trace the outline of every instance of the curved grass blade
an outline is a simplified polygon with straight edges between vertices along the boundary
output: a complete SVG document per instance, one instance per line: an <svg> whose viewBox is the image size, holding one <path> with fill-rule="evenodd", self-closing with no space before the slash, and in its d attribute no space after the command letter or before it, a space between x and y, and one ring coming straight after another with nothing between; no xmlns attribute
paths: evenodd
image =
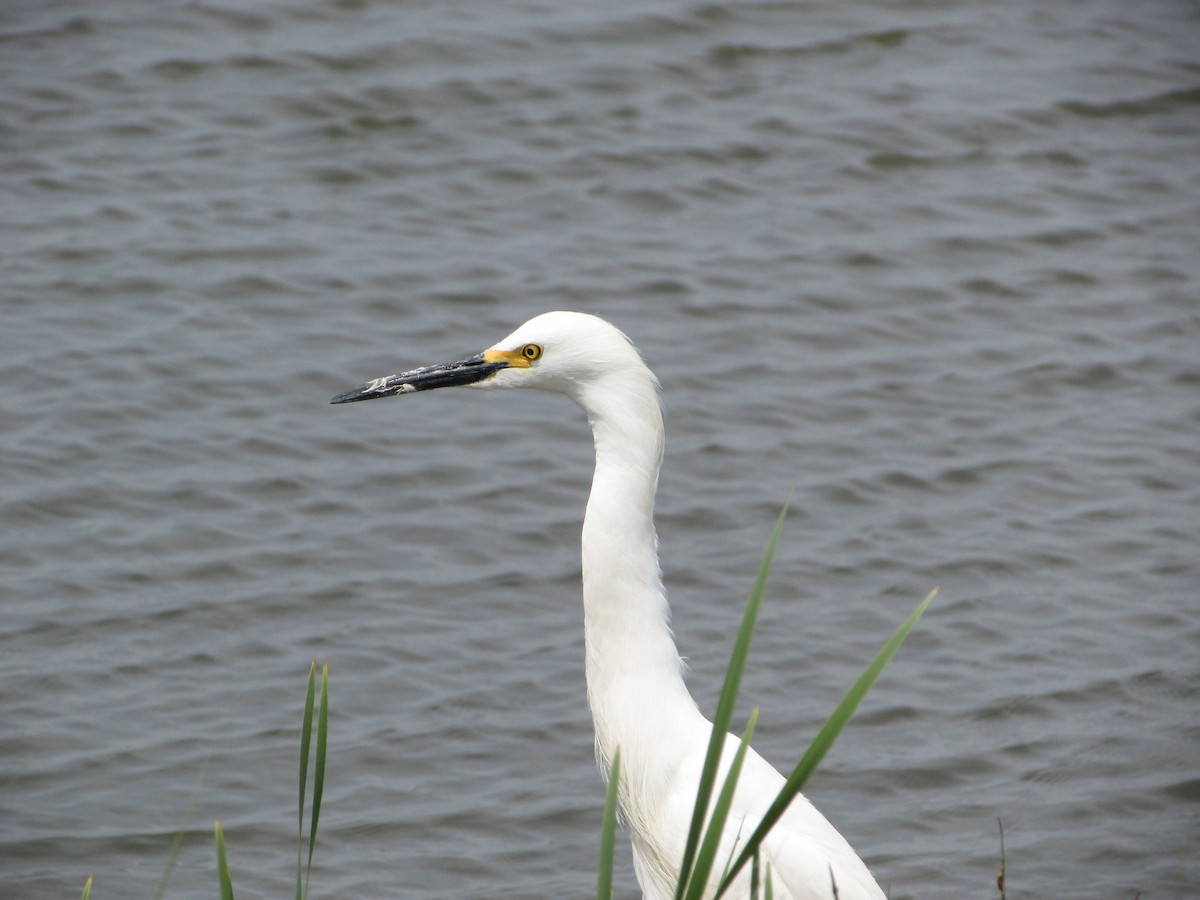
<svg viewBox="0 0 1200 900"><path fill-rule="evenodd" d="M762 598L791 500L790 494L780 513L769 541L752 590L735 643L713 721L713 726L698 789L676 889L675 900L682 900L691 874L714 784L721 753L732 718L737 696Z"/></svg>
<svg viewBox="0 0 1200 900"><path fill-rule="evenodd" d="M620 770L620 747L614 753L608 783L603 816L597 880L596 900L612 900L613 894L612 882L615 834L617 817L618 790Z"/></svg>
<svg viewBox="0 0 1200 900"><path fill-rule="evenodd" d="M313 660L310 669L306 699L304 709L300 751L298 810L298 834L296 887L295 900L303 900L302 868L304 807L307 794L307 777L308 771L315 697L317 662Z"/></svg>
<svg viewBox="0 0 1200 900"><path fill-rule="evenodd" d="M887 642L857 680L827 720L787 780L784 787L768 809L718 890L716 897L720 897L757 849L769 831L776 823L825 755L881 672L894 655L939 591L935 587Z"/></svg>
<svg viewBox="0 0 1200 900"><path fill-rule="evenodd" d="M81 900L89 900L93 882L94 876L89 875L85 884L81 898Z"/></svg>
<svg viewBox="0 0 1200 900"><path fill-rule="evenodd" d="M321 701L318 715L316 756L314 770L313 789L314 787L311 815L308 856L304 884L304 898L308 897L308 886L313 854L315 848L323 791L326 761L328 722L329 688L328 677L328 663L322 667L321 692Z"/></svg>
<svg viewBox="0 0 1200 900"><path fill-rule="evenodd" d="M709 876L713 869L720 842L732 803L741 770L757 721L759 709L755 708L751 714L740 744L734 756L711 815L692 870L685 900L700 900L707 886Z"/></svg>
<svg viewBox="0 0 1200 900"><path fill-rule="evenodd" d="M227 860L223 830L219 819L214 825L220 894L223 900L234 900L231 876Z"/></svg>

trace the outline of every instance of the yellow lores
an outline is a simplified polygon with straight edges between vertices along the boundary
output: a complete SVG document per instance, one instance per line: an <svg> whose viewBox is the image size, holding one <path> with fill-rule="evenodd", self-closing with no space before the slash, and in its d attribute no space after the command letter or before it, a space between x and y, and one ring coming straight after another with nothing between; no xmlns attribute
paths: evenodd
<svg viewBox="0 0 1200 900"><path fill-rule="evenodd" d="M533 361L539 359L542 354L542 346L532 343L528 343L515 350L503 350L491 349L484 352L483 357L486 362L493 363L504 363L513 368L530 368Z"/></svg>

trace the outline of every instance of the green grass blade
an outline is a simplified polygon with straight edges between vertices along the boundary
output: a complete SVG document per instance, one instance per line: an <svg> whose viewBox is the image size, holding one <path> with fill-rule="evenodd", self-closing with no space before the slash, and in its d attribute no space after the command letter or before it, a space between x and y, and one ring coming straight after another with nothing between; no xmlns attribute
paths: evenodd
<svg viewBox="0 0 1200 900"><path fill-rule="evenodd" d="M220 892L222 900L234 900L234 895L231 877L226 855L226 850L222 827L219 821L215 821L214 826Z"/></svg>
<svg viewBox="0 0 1200 900"><path fill-rule="evenodd" d="M154 895L154 900L161 900L165 895L173 869L176 863L186 837L188 824L191 817L191 807L189 810L184 825L177 833L172 843L163 872Z"/></svg>
<svg viewBox="0 0 1200 900"><path fill-rule="evenodd" d="M306 699L304 709L300 751L298 810L298 838L295 900L302 900L303 894L302 868L304 811L307 792L307 781L315 696L317 663L313 660L310 669Z"/></svg>
<svg viewBox="0 0 1200 900"><path fill-rule="evenodd" d="M749 859L798 793L846 725L863 698L936 595L939 589L934 588L888 641L857 680L827 720L790 776L780 793L764 815L759 825L751 836L730 873L722 883L720 895Z"/></svg>
<svg viewBox="0 0 1200 900"><path fill-rule="evenodd" d="M186 837L194 812L196 803L205 779L211 756L210 754L203 761L196 785L185 815L185 820L174 839L161 877L152 900L161 900L165 895L173 869L176 863Z"/></svg>
<svg viewBox="0 0 1200 900"><path fill-rule="evenodd" d="M767 547L739 629L714 718L712 731L700 780L676 889L675 900L682 900L689 882L716 776L721 753L732 718L737 696L762 598L791 500L790 494L779 515Z"/></svg>
<svg viewBox="0 0 1200 900"><path fill-rule="evenodd" d="M734 756L710 818L692 870L685 900L701 900L713 868L746 753L756 725L759 710L755 708L752 712L738 748Z"/></svg>
<svg viewBox="0 0 1200 900"><path fill-rule="evenodd" d="M81 900L89 900L94 876L89 875L86 882L82 893Z"/></svg>
<svg viewBox="0 0 1200 900"><path fill-rule="evenodd" d="M305 877L304 898L308 896L308 884L317 834L323 791L325 773L328 724L329 686L327 662L322 669L321 692L321 701L318 715L317 744L313 784L314 791L312 804L308 856Z"/></svg>
<svg viewBox="0 0 1200 900"><path fill-rule="evenodd" d="M759 894L760 866L761 854L757 851L752 858L751 863L751 871L750 896L751 900L758 900Z"/></svg>
<svg viewBox="0 0 1200 900"><path fill-rule="evenodd" d="M613 900L613 866L620 768L620 747L614 753L607 789L603 816L597 880L596 900Z"/></svg>

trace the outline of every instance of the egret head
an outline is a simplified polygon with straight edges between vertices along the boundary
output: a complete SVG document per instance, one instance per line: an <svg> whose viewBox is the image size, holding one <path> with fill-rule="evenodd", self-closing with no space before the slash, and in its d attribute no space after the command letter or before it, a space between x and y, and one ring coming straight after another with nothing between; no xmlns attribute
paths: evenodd
<svg viewBox="0 0 1200 900"><path fill-rule="evenodd" d="M540 315L523 324L507 337L480 353L456 362L428 366L376 379L333 398L332 403L344 403L452 386L491 388L534 388L564 393L583 404L585 394L603 384L615 389L623 379L654 384L654 379L629 340L616 328L600 318L583 313L556 311Z"/></svg>

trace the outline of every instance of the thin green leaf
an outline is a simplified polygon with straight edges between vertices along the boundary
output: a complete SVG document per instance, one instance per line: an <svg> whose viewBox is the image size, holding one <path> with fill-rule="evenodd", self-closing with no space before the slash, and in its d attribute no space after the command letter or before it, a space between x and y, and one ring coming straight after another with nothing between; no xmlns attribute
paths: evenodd
<svg viewBox="0 0 1200 900"><path fill-rule="evenodd" d="M170 848L163 872L154 895L154 900L162 900L166 892L172 872L182 848L187 832L187 821L192 817L190 808L184 825L177 833Z"/></svg>
<svg viewBox="0 0 1200 900"><path fill-rule="evenodd" d="M735 855L738 849L745 826L744 818L736 833L730 847L729 853L725 861L718 881L723 881L725 877L729 872L734 861Z"/></svg>
<svg viewBox="0 0 1200 900"><path fill-rule="evenodd" d="M695 860L685 900L700 900L707 886L709 877L713 869L721 838L726 824L745 756L756 725L759 711L756 707L752 712L719 794Z"/></svg>
<svg viewBox="0 0 1200 900"><path fill-rule="evenodd" d="M758 900L759 892L760 863L761 855L757 850L751 860L751 871L750 894L751 900Z"/></svg>
<svg viewBox="0 0 1200 900"><path fill-rule="evenodd" d="M302 868L303 854L303 828L305 801L307 794L307 780L315 695L317 663L315 659L311 664L303 718L300 752L298 809L298 836L295 900L302 900L303 894Z"/></svg>
<svg viewBox="0 0 1200 900"><path fill-rule="evenodd" d="M596 900L613 900L613 866L615 835L617 818L618 790L620 770L620 747L614 753L607 788L603 816L597 881Z"/></svg>
<svg viewBox="0 0 1200 900"><path fill-rule="evenodd" d="M328 725L329 690L328 667L327 663L322 667L321 699L318 717L317 746L313 785L314 790L312 806L307 866L305 874L304 898L308 897L308 886L313 855L317 834L325 774Z"/></svg>
<svg viewBox="0 0 1200 900"><path fill-rule="evenodd" d="M230 871L227 860L222 826L219 820L214 823L219 885L222 900L234 900L234 895Z"/></svg>
<svg viewBox="0 0 1200 900"><path fill-rule="evenodd" d="M773 883L772 870L769 865L766 870L765 889L764 896L766 900L773 900Z"/></svg>
<svg viewBox="0 0 1200 900"><path fill-rule="evenodd" d="M718 898L749 859L798 793L846 725L863 698L937 594L935 587L887 642L851 688L825 723L789 777L784 787L768 809L718 891Z"/></svg>
<svg viewBox="0 0 1200 900"><path fill-rule="evenodd" d="M791 500L790 494L779 515L767 547L737 635L713 722L713 726L698 789L676 889L675 900L682 900L688 885L715 781L724 741L732 719L737 696L762 598Z"/></svg>
<svg viewBox="0 0 1200 900"><path fill-rule="evenodd" d="M173 869L180 853L192 819L196 803L205 778L211 755L205 757L190 801L185 816L185 820L174 839L161 877L152 900L161 900L165 895Z"/></svg>
<svg viewBox="0 0 1200 900"><path fill-rule="evenodd" d="M94 876L89 875L85 884L81 898L81 900L89 900Z"/></svg>

